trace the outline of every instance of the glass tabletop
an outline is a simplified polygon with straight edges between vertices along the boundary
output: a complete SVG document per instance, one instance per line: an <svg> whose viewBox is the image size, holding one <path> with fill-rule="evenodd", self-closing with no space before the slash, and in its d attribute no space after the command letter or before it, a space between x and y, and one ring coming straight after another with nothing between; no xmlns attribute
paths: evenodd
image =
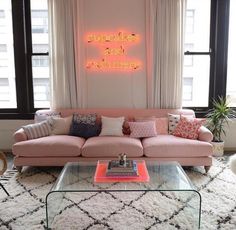
<svg viewBox="0 0 236 230"><path fill-rule="evenodd" d="M94 181L94 177L97 163L95 162L71 162L67 163L58 178L54 186L52 187L51 192L54 191L99 191L103 190L114 191L134 191L159 190L157 191L166 190L174 190L189 190L193 191L195 188L182 168L178 162L157 162L146 162L146 164L150 179L148 182L107 182L109 183L100 182L98 183ZM109 162L107 161L98 161L101 162Z"/></svg>
<svg viewBox="0 0 236 230"><path fill-rule="evenodd" d="M182 212L187 216L186 220L193 230L200 228L201 212L201 196L195 188L181 166L176 162L165 162L153 161L151 162L146 162L147 170L150 178L149 182L95 182L94 178L97 166L97 162L70 162L65 165L57 180L46 197L46 217L48 229L57 229L58 224L60 225L62 218L72 215L75 216L75 212L78 212L78 216L81 215L81 207L88 202L92 203L97 210L104 209L100 206L104 203L113 204L115 198L119 199L119 203L121 203L125 206L127 206L126 201L130 193L135 194L139 194L139 198L132 201L137 203L139 199L144 199L144 204L147 195L147 198L151 192L152 199L155 204L159 204L162 198L164 203L168 201L174 207L169 209L164 215L161 208L157 213L154 208L154 214L157 219L162 215L167 216L172 215L176 212L175 207L181 207ZM110 194L109 197L114 200L108 201L106 196L100 203L96 201L105 195L98 196L100 194ZM108 163L108 161L99 161L99 163ZM93 218L95 222L100 220L97 220L95 215ZM79 228L76 222L75 224L77 230ZM71 210L74 211L69 214L67 213ZM88 214L85 209L84 214ZM112 214L107 215L112 217ZM139 164L141 161L137 161Z"/></svg>

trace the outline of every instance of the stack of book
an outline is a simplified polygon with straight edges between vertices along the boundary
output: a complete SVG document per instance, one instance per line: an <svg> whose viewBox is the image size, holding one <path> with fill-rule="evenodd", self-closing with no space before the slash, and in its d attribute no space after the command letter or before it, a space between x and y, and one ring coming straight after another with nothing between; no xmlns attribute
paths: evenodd
<svg viewBox="0 0 236 230"><path fill-rule="evenodd" d="M119 160L113 160L109 162L108 165L106 173L106 176L111 177L136 177L140 176L138 174L137 165L136 161L131 160L127 160L126 159L125 164L121 165Z"/></svg>

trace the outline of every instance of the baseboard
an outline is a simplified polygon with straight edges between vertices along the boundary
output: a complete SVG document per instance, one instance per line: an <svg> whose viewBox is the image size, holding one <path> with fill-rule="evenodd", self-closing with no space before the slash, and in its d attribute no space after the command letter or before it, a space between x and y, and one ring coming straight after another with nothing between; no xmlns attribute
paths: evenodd
<svg viewBox="0 0 236 230"><path fill-rule="evenodd" d="M227 152L236 152L236 147L224 147L224 151Z"/></svg>

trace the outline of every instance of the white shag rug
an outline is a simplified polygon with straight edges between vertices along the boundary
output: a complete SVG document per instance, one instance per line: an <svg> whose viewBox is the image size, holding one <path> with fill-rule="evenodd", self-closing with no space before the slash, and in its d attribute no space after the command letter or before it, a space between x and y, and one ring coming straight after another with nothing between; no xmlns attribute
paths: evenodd
<svg viewBox="0 0 236 230"><path fill-rule="evenodd" d="M58 213L54 220L53 229L78 229L95 230L122 229L134 230L148 229L152 230L157 229L169 230L180 229L194 229L189 218L186 214L189 207L183 206L180 198L175 197L169 193L160 193L154 198L153 193L133 192L129 194L113 193L109 193L68 194L64 200ZM29 167L20 174L9 170L1 180L10 195L9 197L0 188L0 230L27 230L46 229L46 212L45 197L50 190L62 168ZM185 171L202 196L202 206L201 229L213 230L217 229L230 230L236 230L236 177L229 168L228 157L214 159L213 165L207 175L202 167L191 167L185 168Z"/></svg>

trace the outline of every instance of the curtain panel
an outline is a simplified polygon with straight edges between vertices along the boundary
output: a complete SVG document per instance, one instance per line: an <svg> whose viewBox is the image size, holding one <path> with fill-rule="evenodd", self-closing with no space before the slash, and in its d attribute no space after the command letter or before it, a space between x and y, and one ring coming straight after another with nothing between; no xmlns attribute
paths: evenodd
<svg viewBox="0 0 236 230"><path fill-rule="evenodd" d="M51 108L81 108L85 107L86 99L84 76L83 69L79 66L83 66L83 48L79 44L82 38L83 30L82 13L81 8L82 1L72 0L48 0L49 14L50 54L50 65L52 92Z"/></svg>
<svg viewBox="0 0 236 230"><path fill-rule="evenodd" d="M184 42L184 24L186 0L150 0L146 2L146 36L147 58L147 88L148 96L147 94L148 106L150 108L181 108L182 102L182 70L184 54L184 50L183 46Z"/></svg>

